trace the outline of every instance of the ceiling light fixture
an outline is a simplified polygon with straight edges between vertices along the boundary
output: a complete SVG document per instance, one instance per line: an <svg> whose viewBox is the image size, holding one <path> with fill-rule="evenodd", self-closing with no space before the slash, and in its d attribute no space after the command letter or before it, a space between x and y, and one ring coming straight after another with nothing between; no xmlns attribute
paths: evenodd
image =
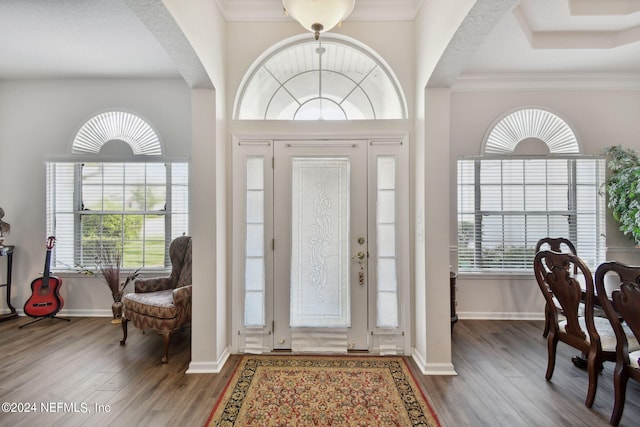
<svg viewBox="0 0 640 427"><path fill-rule="evenodd" d="M321 32L329 31L349 16L354 8L355 0L283 0L283 4L285 13L300 23L306 29L314 33L317 41Z"/></svg>

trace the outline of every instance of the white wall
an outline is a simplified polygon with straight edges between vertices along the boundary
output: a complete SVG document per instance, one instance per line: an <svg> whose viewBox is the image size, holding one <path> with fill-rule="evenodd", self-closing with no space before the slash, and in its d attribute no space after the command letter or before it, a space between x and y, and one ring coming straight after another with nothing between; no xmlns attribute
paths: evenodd
<svg viewBox="0 0 640 427"><path fill-rule="evenodd" d="M584 90L486 90L453 92L451 103L450 188L450 210L454 216L457 211L456 200L456 161L459 156L480 154L483 137L496 120L505 113L519 108L537 106L549 109L562 118L572 127L579 141L581 152L587 154L601 154L604 147L619 144L640 151L640 90ZM457 313L462 318L543 318L544 301L533 276L477 276L461 274L458 278ZM640 251L621 233L609 214L607 220L607 258L633 264L640 264ZM457 222L453 220L450 227L450 239L453 246L457 241ZM457 266L456 251L452 250L451 265Z"/></svg>
<svg viewBox="0 0 640 427"><path fill-rule="evenodd" d="M449 96L448 89L427 90L427 84L439 61L454 34L475 2L471 0L452 2L445 0L426 0L416 19L414 36L415 42L416 73L415 100L415 135L413 147L413 168L415 176L414 201L412 222L414 226L414 248L413 263L415 307L414 338L414 357L423 373L454 373L451 361L451 337L447 333L449 329L450 315L446 307L449 300L449 268L446 255L449 245L446 235L446 230L449 223L448 211L439 208L441 203L432 203L433 198L442 202L443 170L446 176L447 151L449 126Z"/></svg>
<svg viewBox="0 0 640 427"><path fill-rule="evenodd" d="M229 207L228 164L227 111L225 107L227 98L225 66L227 59L226 36L226 24L215 1L211 0L194 2L179 0L162 0L191 44L207 73L214 88L193 88L192 95L193 160L192 165L192 205L190 213L193 233L193 269L192 360L187 373L218 372L226 360L230 341L228 282L230 244L227 233L229 226L227 222Z"/></svg>
<svg viewBox="0 0 640 427"><path fill-rule="evenodd" d="M157 132L168 156L191 156L190 90L182 80L124 80L120 79L102 80L80 80L22 80L0 81L0 205L5 211L4 220L11 224L11 232L5 243L15 245L13 272L12 303L20 311L31 293L30 282L40 276L43 269L46 250L45 207L45 173L44 160L62 156L70 156L71 143L78 129L94 115L108 110L121 109L138 115L149 122ZM65 303L61 314L82 315L110 315L112 299L105 285L95 278L62 276L61 294ZM7 309L2 302L1 310Z"/></svg>

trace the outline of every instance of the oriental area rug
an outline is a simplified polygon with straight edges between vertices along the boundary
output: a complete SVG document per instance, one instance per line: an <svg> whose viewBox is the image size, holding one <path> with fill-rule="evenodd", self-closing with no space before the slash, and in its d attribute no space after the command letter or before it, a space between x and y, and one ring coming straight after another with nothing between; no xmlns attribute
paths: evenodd
<svg viewBox="0 0 640 427"><path fill-rule="evenodd" d="M439 421L403 359L399 357L349 356L312 356L246 355L241 360L207 421L207 426L416 426L440 427Z"/></svg>

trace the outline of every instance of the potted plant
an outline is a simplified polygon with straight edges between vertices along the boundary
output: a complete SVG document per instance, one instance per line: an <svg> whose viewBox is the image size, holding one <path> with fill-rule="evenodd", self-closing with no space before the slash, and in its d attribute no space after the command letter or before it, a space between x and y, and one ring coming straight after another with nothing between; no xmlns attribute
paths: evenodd
<svg viewBox="0 0 640 427"><path fill-rule="evenodd" d="M612 173L606 181L606 192L608 199L608 205L612 210L613 218L620 223L619 229L626 235L633 240L636 246L640 246L640 157L635 150L616 145L605 149L605 153L609 156L608 167Z"/></svg>

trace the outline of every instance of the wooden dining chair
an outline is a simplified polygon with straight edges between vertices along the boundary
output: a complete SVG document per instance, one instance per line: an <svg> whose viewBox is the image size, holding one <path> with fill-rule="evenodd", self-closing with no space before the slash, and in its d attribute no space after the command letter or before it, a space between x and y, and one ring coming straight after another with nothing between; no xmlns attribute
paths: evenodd
<svg viewBox="0 0 640 427"><path fill-rule="evenodd" d="M544 237L539 240L536 245L535 250L537 252L541 250L549 250L557 252L562 252L571 253L577 256L577 251L575 245L569 239L561 237L557 238L548 237Z"/></svg>
<svg viewBox="0 0 640 427"><path fill-rule="evenodd" d="M535 247L535 251L536 253L542 250L549 250L557 252L562 252L571 253L577 256L577 251L575 245L569 239L562 237L555 238L551 237L545 237L540 239L537 243ZM549 332L549 324L545 319L545 324L542 336L546 338Z"/></svg>
<svg viewBox="0 0 640 427"><path fill-rule="evenodd" d="M546 302L545 320L549 325L549 332L547 337L548 353L548 362L545 377L550 382L554 371L557 345L559 341L579 350L587 356L587 368L589 383L585 405L591 407L595 399L598 377L604 361L615 361L615 344L607 340L607 347L602 346L600 334L610 337L614 336L613 329L606 318L594 317L594 288L593 277L588 267L577 255L543 250L536 254L534 260L534 272L537 282ZM586 298L583 316L580 307L583 289L577 277L582 276L586 293Z"/></svg>
<svg viewBox="0 0 640 427"><path fill-rule="evenodd" d="M640 266L628 266L618 262L605 262L597 268L595 276L595 287L614 332L616 340L616 364L613 377L614 383L614 403L610 423L615 426L619 423L624 409L627 383L629 378L640 382L640 347L637 343L640 339ZM605 294L609 298L603 298Z"/></svg>

